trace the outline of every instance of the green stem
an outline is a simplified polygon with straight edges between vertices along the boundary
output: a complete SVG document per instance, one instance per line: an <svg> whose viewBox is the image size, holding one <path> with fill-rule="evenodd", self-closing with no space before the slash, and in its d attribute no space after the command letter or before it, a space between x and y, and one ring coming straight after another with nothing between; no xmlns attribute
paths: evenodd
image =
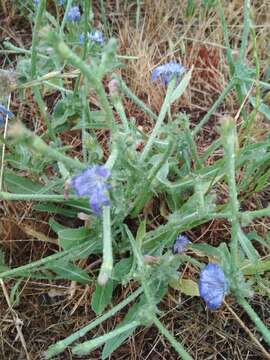
<svg viewBox="0 0 270 360"><path fill-rule="evenodd" d="M201 169L202 165L202 162L198 154L196 142L195 142L190 129L190 125L188 116L185 113L184 116L182 118L184 125L184 127L185 131L184 131L186 139L187 142L191 153L192 159L194 159L195 165L196 165L196 169Z"/></svg>
<svg viewBox="0 0 270 360"><path fill-rule="evenodd" d="M238 303L242 306L245 311L246 311L250 318L254 323L263 336L268 345L270 346L270 331L265 325L251 306L245 299L241 297L237 297L237 299Z"/></svg>
<svg viewBox="0 0 270 360"><path fill-rule="evenodd" d="M54 149L52 146L48 145L38 136L33 133L27 129L20 123L17 123L9 130L8 135L9 137L15 139L17 143L17 141L25 142L29 147L48 158L58 161L62 162L71 168L75 168L83 170L85 169L85 165L79 161L67 156L63 154L58 150Z"/></svg>
<svg viewBox="0 0 270 360"><path fill-rule="evenodd" d="M153 316L152 320L162 335L168 340L178 353L183 360L193 360L193 359L187 352L184 348L182 344L177 341L176 340L172 334L166 329L156 316Z"/></svg>
<svg viewBox="0 0 270 360"><path fill-rule="evenodd" d="M112 170L113 167L118 157L118 150L117 146L113 145L113 147L110 155L105 164L106 168L110 170Z"/></svg>
<svg viewBox="0 0 270 360"><path fill-rule="evenodd" d="M192 134L193 137L197 135L205 124L206 124L212 115L219 106L223 101L234 86L234 79L232 79L227 85L216 101L212 106L207 113L196 127L193 129Z"/></svg>
<svg viewBox="0 0 270 360"><path fill-rule="evenodd" d="M108 35L107 19L106 14L106 10L104 4L104 0L100 0L100 7L102 22L105 29L105 33Z"/></svg>
<svg viewBox="0 0 270 360"><path fill-rule="evenodd" d="M33 91L35 100L38 105L38 106L43 117L48 130L49 137L55 142L57 141L57 138L54 131L50 120L48 115L46 111L46 106L42 98L40 90L38 86L33 86Z"/></svg>
<svg viewBox="0 0 270 360"><path fill-rule="evenodd" d="M219 1L219 15L220 17L223 30L225 43L227 48L227 60L229 65L231 78L234 79L237 74L236 75L235 68L235 62L232 55L232 51L230 47L228 31L228 29L222 5L221 6L221 1ZM242 91L239 82L235 81L234 84L236 91L239 104L242 105L244 99ZM242 109L242 113L245 123L247 119L247 115L245 109ZM246 35L244 30L242 37L242 45ZM244 61L238 59L237 62L240 63Z"/></svg>
<svg viewBox="0 0 270 360"><path fill-rule="evenodd" d="M175 80L177 79L174 79L169 83L165 99L164 100L158 119L146 144L144 148L140 157L140 163L143 163L145 160L154 142L157 135L158 135L170 106L170 100L175 88Z"/></svg>
<svg viewBox="0 0 270 360"><path fill-rule="evenodd" d="M141 1L139 0L137 0L137 4L136 15L136 28L138 31L139 27L140 18L141 10Z"/></svg>
<svg viewBox="0 0 270 360"><path fill-rule="evenodd" d="M63 19L61 24L60 31L60 35L62 35L67 19L68 14L72 4L72 0L68 0L67 3Z"/></svg>
<svg viewBox="0 0 270 360"><path fill-rule="evenodd" d="M9 200L16 201L37 201L56 202L63 202L66 200L64 195L44 194L21 194L5 192L0 192L0 200L6 200L11 201ZM70 196L69 195L68 200L76 200L79 198L76 196Z"/></svg>
<svg viewBox="0 0 270 360"><path fill-rule="evenodd" d="M83 49L82 60L85 60L87 55L88 41L88 35L87 37L88 31L88 21L92 14L92 0L85 0L84 3L84 28L83 35L84 33ZM80 85L81 79L81 74L82 76L81 72L76 80L76 82L74 88L74 97L78 91ZM91 11L91 15L89 17L89 15Z"/></svg>
<svg viewBox="0 0 270 360"><path fill-rule="evenodd" d="M229 189L229 197L231 213L230 220L232 225L231 236L231 246L232 264L235 272L237 268L238 258L238 239L239 217L239 204L237 196L237 189L235 177L235 168L236 146L236 140L237 142L236 133L236 129L233 118L228 118L224 120L222 128L222 137L224 149L224 155L226 164L227 172L227 178Z"/></svg>
<svg viewBox="0 0 270 360"><path fill-rule="evenodd" d="M18 47L7 41L3 42L4 47L10 50L4 51L6 50L2 50L1 49L0 54L10 53L23 54L32 55L32 51L30 50ZM46 55L39 53L36 52L36 56L39 57L43 58L47 60L51 58L47 55Z"/></svg>
<svg viewBox="0 0 270 360"><path fill-rule="evenodd" d="M229 65L230 71L231 76L233 76L235 67L232 52L232 50L230 46L229 36L228 29L225 17L223 8L221 4L221 1L219 0L218 2L218 6L219 16L220 18L223 31L224 39L226 47L227 56L227 60Z"/></svg>
<svg viewBox="0 0 270 360"><path fill-rule="evenodd" d="M108 206L104 206L103 211L103 259L98 278L97 282L98 280L99 285L104 286L111 277L113 269L113 254L112 247L111 228L110 207Z"/></svg>
<svg viewBox="0 0 270 360"><path fill-rule="evenodd" d="M255 106L252 112L249 116L246 122L243 122L241 127L240 132L243 131L244 132L243 136L244 140L244 146L249 142L251 141L251 137L250 134L252 130L252 126L256 120L257 118L257 114L261 103L262 95L261 97L260 82L260 78L261 74L260 67L260 63L257 44L256 35L255 29L252 26L250 29L252 39L253 49L253 58L255 63L256 73L256 79L252 79L252 84L256 81L255 83L256 87L256 101Z"/></svg>
<svg viewBox="0 0 270 360"><path fill-rule="evenodd" d="M56 33L51 32L48 37L51 44L55 51L61 58L65 60L72 65L77 68L83 73L90 83L96 92L99 98L101 105L102 109L103 109L109 123L109 127L111 128L114 133L115 129L115 125L114 116L109 102L101 80L98 76L98 68L95 69L87 64L68 47L60 38Z"/></svg>
<svg viewBox="0 0 270 360"><path fill-rule="evenodd" d="M46 257L34 262L12 269L4 271L0 273L0 278L2 279L7 278L11 278L19 276L23 276L26 272L28 277L31 272L38 271L42 267L48 263L52 263L61 258L65 258L66 262L70 259L75 260L76 257L83 256L83 252L89 252L89 249L93 248L96 249L96 243L83 243L68 250L59 252L55 254Z"/></svg>
<svg viewBox="0 0 270 360"><path fill-rule="evenodd" d="M121 100L120 96L113 96L112 99L112 104L113 104L115 109L120 117L121 120L123 124L125 132L128 133L129 133L129 124L128 120L126 116L125 110Z"/></svg>
<svg viewBox="0 0 270 360"><path fill-rule="evenodd" d="M31 56L31 77L33 80L36 76L37 72L37 52L38 36L38 32L40 28L43 14L46 4L46 0L40 0L38 5L34 28L33 31L32 39Z"/></svg>
<svg viewBox="0 0 270 360"><path fill-rule="evenodd" d="M243 12L244 16L243 31L241 41L241 46L240 48L238 62L243 63L244 63L245 59L246 52L248 47L248 41L250 26L249 12L250 10L250 0L244 0Z"/></svg>
<svg viewBox="0 0 270 360"><path fill-rule="evenodd" d="M136 299L142 292L142 288L139 288L135 291L124 300L109 311L96 319L89 324L74 333L66 338L57 342L57 343L50 346L46 354L47 358L49 359L59 354L65 350L71 343L77 340L81 337L86 335L90 331L105 321L113 316L123 308Z"/></svg>
<svg viewBox="0 0 270 360"><path fill-rule="evenodd" d="M138 106L148 115L154 120L156 121L158 120L158 116L150 109L146 106L144 102L139 99L128 87L123 80L119 76L115 75L112 77L117 80L117 81L120 85L121 90L123 91L126 96L127 96Z"/></svg>
<svg viewBox="0 0 270 360"><path fill-rule="evenodd" d="M38 5L37 13L34 26L32 38L31 57L31 80L36 80L37 76L37 55L38 33L40 29L42 17L45 10L46 4L46 0L41 0ZM33 91L35 100L38 105L47 127L50 138L54 141L57 139L52 127L51 122L46 111L46 106L42 98L38 84L37 86L33 86Z"/></svg>
<svg viewBox="0 0 270 360"><path fill-rule="evenodd" d="M83 162L86 163L88 162L88 155L89 155L87 143L89 140L88 131L87 133L86 127L88 115L90 111L89 109L89 105L87 97L87 88L88 88L86 84L85 83L81 90L82 104L82 127L81 134L82 142L82 146Z"/></svg>
<svg viewBox="0 0 270 360"><path fill-rule="evenodd" d="M151 170L144 183L141 190L135 199L131 213L131 217L136 217L139 213L145 204L151 194L151 192L150 188L152 183L156 177L156 176L158 172L165 163L166 161L169 157L173 150L175 143L173 140L170 140L166 150L161 159Z"/></svg>
<svg viewBox="0 0 270 360"><path fill-rule="evenodd" d="M72 354L81 356L89 354L91 351L98 347L99 347L108 341L121 335L124 333L136 328L136 327L140 325L140 322L134 320L126 325L121 326L110 332L106 333L106 334L88 341L82 343L77 345L72 348Z"/></svg>
<svg viewBox="0 0 270 360"><path fill-rule="evenodd" d="M262 209L251 211L242 212L241 215L241 219L243 223L247 224L251 223L252 220L256 218L267 216L267 217L270 216L270 206L267 207L263 209Z"/></svg>

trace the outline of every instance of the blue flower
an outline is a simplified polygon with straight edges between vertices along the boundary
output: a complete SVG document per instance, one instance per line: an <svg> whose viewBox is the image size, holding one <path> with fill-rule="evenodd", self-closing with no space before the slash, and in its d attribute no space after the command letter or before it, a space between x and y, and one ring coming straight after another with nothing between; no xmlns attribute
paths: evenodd
<svg viewBox="0 0 270 360"><path fill-rule="evenodd" d="M216 264L210 263L200 272L199 287L200 296L204 299L208 308L214 310L218 309L222 303L229 286L228 280L227 280L223 271L220 266Z"/></svg>
<svg viewBox="0 0 270 360"><path fill-rule="evenodd" d="M93 211L96 215L100 215L102 212L102 206L109 206L110 204L107 191L111 186L105 182L111 175L110 171L104 166L94 165L85 170L80 174L72 178L70 184L76 192L78 196L85 196L89 197L89 204Z"/></svg>
<svg viewBox="0 0 270 360"><path fill-rule="evenodd" d="M7 116L12 117L15 115L10 111L5 107L5 106L0 103L0 127L4 125L4 118Z"/></svg>
<svg viewBox="0 0 270 360"><path fill-rule="evenodd" d="M96 30L96 31L91 33L88 35L90 40L92 40L92 41L97 43L98 44L102 45L104 43L104 39L103 34L101 31Z"/></svg>
<svg viewBox="0 0 270 360"><path fill-rule="evenodd" d="M188 244L191 243L187 236L183 235L179 235L176 239L176 240L172 248L173 255L174 254L180 254L184 252L185 251Z"/></svg>
<svg viewBox="0 0 270 360"><path fill-rule="evenodd" d="M40 0L34 0L34 3L37 7L39 4Z"/></svg>
<svg viewBox="0 0 270 360"><path fill-rule="evenodd" d="M104 38L102 32L98 31L94 31L96 32L88 33L87 34L87 38L94 42L95 42L100 45L103 45L104 43ZM81 45L83 43L85 38L84 34L81 34L80 37L80 41Z"/></svg>
<svg viewBox="0 0 270 360"><path fill-rule="evenodd" d="M80 21L81 16L79 7L78 6L75 6L71 7L67 15L67 20L71 22L76 22Z"/></svg>
<svg viewBox="0 0 270 360"><path fill-rule="evenodd" d="M83 34L80 34L79 40L81 45L82 44L83 44L85 37L86 36L82 33Z"/></svg>
<svg viewBox="0 0 270 360"><path fill-rule="evenodd" d="M161 65L154 69L151 76L151 81L155 81L160 77L164 85L167 86L171 79L175 76L176 76L177 80L178 83L180 79L182 74L186 71L185 67L184 67L178 63L174 62L170 62L163 65Z"/></svg>
<svg viewBox="0 0 270 360"><path fill-rule="evenodd" d="M59 5L62 6L65 4L65 0L58 0Z"/></svg>

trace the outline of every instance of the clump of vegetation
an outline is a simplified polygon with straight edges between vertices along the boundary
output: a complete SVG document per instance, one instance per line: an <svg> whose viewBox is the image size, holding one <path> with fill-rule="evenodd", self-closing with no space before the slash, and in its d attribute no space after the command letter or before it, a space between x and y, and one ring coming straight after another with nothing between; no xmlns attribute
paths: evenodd
<svg viewBox="0 0 270 360"><path fill-rule="evenodd" d="M16 266L6 261L10 249L1 249L0 280L6 301L16 320L14 309L20 302L20 288L25 279L56 284L69 284L69 300L80 289L72 315L82 301L98 316L87 324L78 326L66 336L57 336L55 342L42 349L48 360L68 350L75 356L83 356L103 347L97 358L108 359L137 329L154 325L182 359L193 359L195 353L190 343L167 329L161 318L162 301L170 295L179 308L183 305L171 295L172 291L190 297L198 312L228 310L248 334L260 355L269 359L266 347L270 345L270 329L251 303L255 295L268 299L269 233L266 225L260 232L254 224L270 218L270 206L259 200L269 187L270 138L266 130L270 116L267 75L262 73L255 26L250 1L244 0L242 35L233 48L222 1L187 1L180 10L183 21L204 28L206 17L213 13L220 20L224 43L209 51L204 43L197 48L183 30L181 41L174 41L180 26L170 10L169 0L154 8L154 16L147 18L148 5L138 1L129 5L124 1L123 11L132 10L136 17L114 20L109 10L112 3L99 2L98 7L89 0L79 2L38 0L15 5L18 11L33 15L32 45L25 49L5 40L2 53L8 58L16 53L16 69L5 71L0 75L6 85L1 93L0 118L2 151L0 181L0 198L4 204L27 204L32 217L44 225L48 235L24 223L25 211L19 205L16 222L21 231L49 245L38 259L29 258ZM109 329L88 339L87 334L129 306L124 318ZM243 309L261 337L261 343L231 308L230 304L237 304ZM226 230L211 242L204 234L204 225L222 224ZM29 350L21 328L16 326L26 357L30 359ZM38 114L36 119L26 116L26 105ZM156 29L160 26L169 31L164 39ZM134 31L132 41L127 25L131 21ZM6 281L11 284L10 295L5 286ZM92 288L90 300L84 294ZM154 23L165 15L163 24ZM118 301L119 292L126 294ZM173 23L175 33L169 29ZM194 92L198 94L194 105ZM96 21L100 13L100 24Z"/></svg>

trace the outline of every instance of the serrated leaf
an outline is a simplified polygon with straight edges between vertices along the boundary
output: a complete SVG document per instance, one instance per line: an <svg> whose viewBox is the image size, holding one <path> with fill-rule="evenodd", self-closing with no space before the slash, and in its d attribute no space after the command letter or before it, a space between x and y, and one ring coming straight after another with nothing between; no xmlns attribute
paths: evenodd
<svg viewBox="0 0 270 360"><path fill-rule="evenodd" d="M169 285L173 288L180 291L184 294L188 296L194 297L195 296L200 296L199 293L198 284L194 281L190 279L181 279L181 278L178 280L173 280Z"/></svg>
<svg viewBox="0 0 270 360"><path fill-rule="evenodd" d="M113 290L113 280L109 280L105 286L101 286L97 283L96 287L94 294L93 292L91 304L92 309L96 314L100 314L111 302Z"/></svg>

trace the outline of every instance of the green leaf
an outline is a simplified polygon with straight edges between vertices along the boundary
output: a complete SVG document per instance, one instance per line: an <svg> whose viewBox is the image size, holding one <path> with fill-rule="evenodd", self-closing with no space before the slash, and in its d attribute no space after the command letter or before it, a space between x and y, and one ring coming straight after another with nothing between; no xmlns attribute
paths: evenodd
<svg viewBox="0 0 270 360"><path fill-rule="evenodd" d="M261 103L258 108L258 111L264 115L267 119L268 120L270 120L270 110L268 106L266 104L262 103ZM256 99L254 97L250 96L249 95L249 99L248 97L250 103L251 103L254 108L256 108L257 104L256 106Z"/></svg>
<svg viewBox="0 0 270 360"><path fill-rule="evenodd" d="M51 218L50 218L48 223L49 223L50 226L53 231L57 233L61 230L68 229L67 227L57 222L55 219Z"/></svg>
<svg viewBox="0 0 270 360"><path fill-rule="evenodd" d="M248 240L254 240L261 244L261 245L265 247L269 250L270 250L270 242L266 240L260 236L259 236L255 230L254 230L249 233L245 235L250 239Z"/></svg>
<svg viewBox="0 0 270 360"><path fill-rule="evenodd" d="M241 247L243 251L251 262L254 264L257 263L258 259L258 254L251 241L250 240L244 233L240 227L238 227L237 233L238 239L240 243Z"/></svg>
<svg viewBox="0 0 270 360"><path fill-rule="evenodd" d="M113 280L109 280L105 286L101 286L98 284L96 284L96 288L95 291L92 296L91 306L93 311L97 314L100 314L111 302L113 290Z"/></svg>
<svg viewBox="0 0 270 360"><path fill-rule="evenodd" d="M12 288L10 294L10 301L12 305L12 307L18 306L20 302L20 299L21 291L19 287L23 279L19 279Z"/></svg>
<svg viewBox="0 0 270 360"><path fill-rule="evenodd" d="M195 9L195 4L194 0L188 0L187 5L186 12L186 16L188 17L192 17L194 15Z"/></svg>
<svg viewBox="0 0 270 360"><path fill-rule="evenodd" d="M190 247L197 255L203 256L207 255L208 256L219 258L223 255L222 254L219 249L212 246L208 244L191 244Z"/></svg>
<svg viewBox="0 0 270 360"><path fill-rule="evenodd" d="M86 118L86 123L82 120L79 121L77 125L72 128L73 129L84 129L82 128L89 129L104 129L108 128L108 123L106 120L106 113L103 111L91 111L90 114L89 118L90 119Z"/></svg>
<svg viewBox="0 0 270 360"><path fill-rule="evenodd" d="M175 101L183 94L187 87L191 79L192 69L190 69L184 76L180 83L179 84L175 89L172 94L170 98L170 104L171 104Z"/></svg>
<svg viewBox="0 0 270 360"><path fill-rule="evenodd" d="M198 284L194 281L190 279L184 279L180 278L179 280L173 280L169 285L173 288L177 290L179 290L186 295L193 297L196 296L200 296L199 293Z"/></svg>
<svg viewBox="0 0 270 360"><path fill-rule="evenodd" d="M146 220L143 220L140 224L136 234L136 241L139 245L140 249L141 248L143 241L144 238L146 233Z"/></svg>
<svg viewBox="0 0 270 360"><path fill-rule="evenodd" d="M270 260L261 260L256 263L257 264L252 264L250 261L246 260L241 265L241 271L243 275L250 275L261 274L265 272L270 271Z"/></svg>
<svg viewBox="0 0 270 360"><path fill-rule="evenodd" d="M76 114L76 110L72 108L68 100L70 99L68 97L64 99L58 101L54 109L53 115L52 118L53 119L52 124L53 128L57 128L57 127L62 125L66 123L69 117L73 116Z"/></svg>
<svg viewBox="0 0 270 360"><path fill-rule="evenodd" d="M0 250L0 273L8 270L9 268L5 263L5 255L3 250L1 248Z"/></svg>
<svg viewBox="0 0 270 360"><path fill-rule="evenodd" d="M47 203L49 204L37 204L33 206L33 209L42 212L46 212L56 214L60 214L69 217L73 218L76 217L77 213L77 211L72 209L68 209L64 208L52 203Z"/></svg>
<svg viewBox="0 0 270 360"><path fill-rule="evenodd" d="M84 227L79 227L81 228L73 229L71 228L58 231L59 243L61 247L65 250L67 250L73 247L90 239L90 230Z"/></svg>
<svg viewBox="0 0 270 360"><path fill-rule="evenodd" d="M102 360L104 360L110 356L135 330L135 328L134 328L106 342L103 349L102 354ZM129 310L123 321L119 324L117 325L116 329L131 322L135 319L141 308L144 304L144 298L142 298L139 302L134 304Z"/></svg>
<svg viewBox="0 0 270 360"><path fill-rule="evenodd" d="M44 193L44 186L38 183L36 183L24 177L19 176L9 171L5 171L4 180L6 186L8 190L9 191L15 193L23 194L27 194Z"/></svg>
<svg viewBox="0 0 270 360"><path fill-rule="evenodd" d="M73 263L65 261L61 259L53 263L48 263L46 267L53 271L57 274L56 279L66 279L78 282L84 284L88 284L92 281L90 277L86 272L75 265Z"/></svg>
<svg viewBox="0 0 270 360"><path fill-rule="evenodd" d="M133 258L131 257L127 258L125 258L120 260L119 262L115 264L114 269L113 278L117 281L122 282L124 278L128 275L132 267L133 262Z"/></svg>

